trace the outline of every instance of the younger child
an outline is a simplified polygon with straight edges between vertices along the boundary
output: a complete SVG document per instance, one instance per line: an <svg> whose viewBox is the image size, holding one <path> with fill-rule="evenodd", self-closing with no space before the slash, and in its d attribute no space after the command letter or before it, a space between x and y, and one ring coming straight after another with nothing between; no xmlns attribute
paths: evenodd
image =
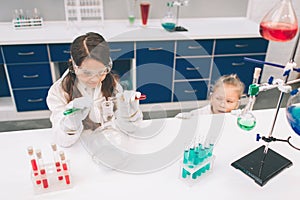
<svg viewBox="0 0 300 200"><path fill-rule="evenodd" d="M202 114L212 114L227 113L238 108L240 99L243 94L245 85L240 80L236 74L231 74L229 75L224 75L219 78L216 82L213 88L210 98L210 103L206 106L203 107L199 109L193 110L187 114L188 113L180 113L175 117L180 118L188 118L193 115Z"/></svg>

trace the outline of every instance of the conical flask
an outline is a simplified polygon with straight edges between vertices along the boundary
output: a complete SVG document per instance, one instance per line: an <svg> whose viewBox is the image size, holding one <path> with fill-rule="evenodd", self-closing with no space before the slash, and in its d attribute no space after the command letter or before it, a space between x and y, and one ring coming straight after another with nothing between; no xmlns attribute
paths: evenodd
<svg viewBox="0 0 300 200"><path fill-rule="evenodd" d="M298 28L298 24L297 19L291 0L281 0L265 15L260 24L260 33L262 37L268 40L282 42L288 41L294 38L297 32Z"/></svg>

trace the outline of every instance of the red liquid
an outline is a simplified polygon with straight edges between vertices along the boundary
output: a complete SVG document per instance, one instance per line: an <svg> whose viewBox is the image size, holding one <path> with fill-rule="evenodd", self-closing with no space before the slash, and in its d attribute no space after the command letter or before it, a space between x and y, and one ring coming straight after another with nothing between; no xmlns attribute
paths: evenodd
<svg viewBox="0 0 300 200"><path fill-rule="evenodd" d="M262 22L260 25L260 33L262 36L264 38L268 40L282 42L288 41L294 38L297 32L298 28L297 24L278 23L270 22Z"/></svg>
<svg viewBox="0 0 300 200"><path fill-rule="evenodd" d="M35 159L32 159L31 162L32 168L34 171L38 170L37 164Z"/></svg>
<svg viewBox="0 0 300 200"><path fill-rule="evenodd" d="M57 173L60 173L61 172L60 163L61 162L56 162L55 165L56 165L56 169ZM59 181L63 180L63 176L58 176L58 180L61 180Z"/></svg>
<svg viewBox="0 0 300 200"><path fill-rule="evenodd" d="M140 6L141 11L142 23L143 25L147 25L148 15L149 13L150 3L141 3Z"/></svg>
<svg viewBox="0 0 300 200"><path fill-rule="evenodd" d="M43 179L42 181L43 185L44 188L48 188L48 180L47 179ZM45 175L46 173L45 169L41 169L40 171L41 175Z"/></svg>

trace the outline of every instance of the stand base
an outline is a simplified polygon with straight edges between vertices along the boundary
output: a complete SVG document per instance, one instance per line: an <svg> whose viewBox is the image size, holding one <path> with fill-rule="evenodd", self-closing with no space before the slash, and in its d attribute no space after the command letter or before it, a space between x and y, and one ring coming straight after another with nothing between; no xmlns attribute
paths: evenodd
<svg viewBox="0 0 300 200"><path fill-rule="evenodd" d="M253 179L258 185L262 186L266 184L266 182L279 173L284 169L291 166L292 162L291 161L272 150L270 149L269 148L267 154L264 154L264 150L265 146L261 146L261 147L255 150L236 161L231 164L235 168L240 170L247 175Z"/></svg>
<svg viewBox="0 0 300 200"><path fill-rule="evenodd" d="M189 31L187 29L181 26L176 26L174 30L175 31Z"/></svg>

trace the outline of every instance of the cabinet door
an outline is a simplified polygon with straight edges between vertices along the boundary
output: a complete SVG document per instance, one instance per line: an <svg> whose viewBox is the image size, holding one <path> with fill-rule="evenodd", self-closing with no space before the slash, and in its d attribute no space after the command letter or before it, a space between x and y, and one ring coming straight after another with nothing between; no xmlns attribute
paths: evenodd
<svg viewBox="0 0 300 200"><path fill-rule="evenodd" d="M47 47L47 45L39 45L41 44L36 45L32 44L33 45L11 45L3 46L3 51L6 64L11 63L22 63L41 62L49 62Z"/></svg>
<svg viewBox="0 0 300 200"><path fill-rule="evenodd" d="M213 40L189 40L185 41L177 41L177 46L176 55L179 56L199 56L210 55L212 54L213 44Z"/></svg>
<svg viewBox="0 0 300 200"><path fill-rule="evenodd" d="M52 83L52 79L51 75L50 66L49 64L24 64L20 65L7 65L7 68L12 88L24 88L41 87L50 86Z"/></svg>
<svg viewBox="0 0 300 200"><path fill-rule="evenodd" d="M189 81L185 81L183 82L175 82L174 87L174 100L175 102L180 101L190 101L205 100L207 99L208 87L208 82L206 81L193 81L187 82Z"/></svg>
<svg viewBox="0 0 300 200"><path fill-rule="evenodd" d="M245 92L249 91L248 90L248 86L252 83L254 69L255 67L259 67L263 68L263 65L259 64L255 64L245 61L243 56L229 56L227 57L218 57L214 59L214 63L212 79L212 83L216 83L214 82L221 76L226 74L230 74L234 73L238 75L238 76L244 83L246 87L245 88ZM249 58L251 58L264 61L266 56L262 55L260 56L249 56Z"/></svg>
<svg viewBox="0 0 300 200"><path fill-rule="evenodd" d="M137 42L136 63L137 67L136 71L137 81L137 90L147 95L147 99L140 103L144 103L171 102L172 88L172 81L174 53L174 41L154 41L150 42Z"/></svg>
<svg viewBox="0 0 300 200"><path fill-rule="evenodd" d="M210 74L210 71L212 59L210 58L185 58L187 59L181 58L177 58L176 61L175 69L176 69L175 75L175 79L177 80L186 79L204 79L204 78L208 79Z"/></svg>
<svg viewBox="0 0 300 200"><path fill-rule="evenodd" d="M216 40L215 54L240 54L259 53L266 53L268 45L268 41L262 38L248 38L244 39L220 39Z"/></svg>
<svg viewBox="0 0 300 200"><path fill-rule="evenodd" d="M134 42L111 42L109 43L110 49L110 55L113 61L114 60L132 59L134 59Z"/></svg>
<svg viewBox="0 0 300 200"><path fill-rule="evenodd" d="M48 90L50 88L46 88L42 89L38 89L22 90L13 90L17 111L26 111L43 110L47 110L48 108L46 102L46 96L47 98Z"/></svg>
<svg viewBox="0 0 300 200"><path fill-rule="evenodd" d="M64 62L69 60L71 56L70 53L70 44L66 43L64 44L49 44L50 56L50 60L53 62Z"/></svg>

